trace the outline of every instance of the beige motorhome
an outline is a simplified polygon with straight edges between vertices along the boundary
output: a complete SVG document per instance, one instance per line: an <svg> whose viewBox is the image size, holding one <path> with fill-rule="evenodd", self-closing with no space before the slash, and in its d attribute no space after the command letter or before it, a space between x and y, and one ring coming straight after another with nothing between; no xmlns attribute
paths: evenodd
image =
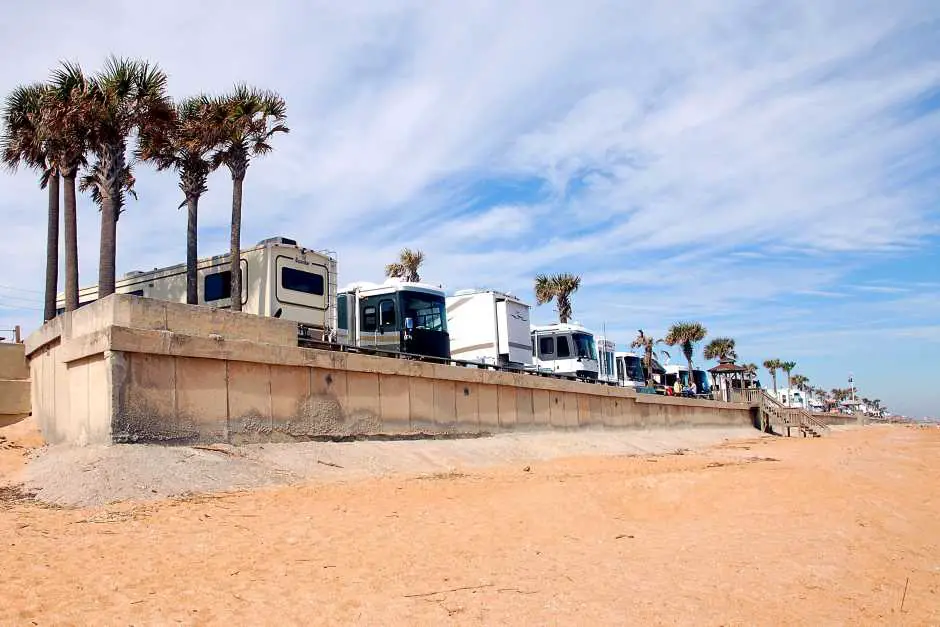
<svg viewBox="0 0 940 627"><path fill-rule="evenodd" d="M331 253L303 248L293 240L281 236L260 241L256 246L241 250L242 294L242 311L258 315L277 317L298 322L307 329L322 331L324 336L330 336L335 328L335 308L337 285L337 261ZM186 274L185 263L149 271L131 271L116 281L116 292L175 302L186 302ZM198 265L198 304L222 308L231 308L230 253L199 260ZM79 306L97 300L97 285L80 289ZM58 294L57 306L61 312L64 307L64 294Z"/></svg>

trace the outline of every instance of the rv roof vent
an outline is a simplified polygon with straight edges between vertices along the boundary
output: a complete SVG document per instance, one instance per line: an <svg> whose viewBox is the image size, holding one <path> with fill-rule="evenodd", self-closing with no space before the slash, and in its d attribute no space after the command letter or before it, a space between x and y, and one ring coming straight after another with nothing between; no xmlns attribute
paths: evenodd
<svg viewBox="0 0 940 627"><path fill-rule="evenodd" d="M475 294L480 291L476 289L462 289L454 292L454 296L462 296Z"/></svg>
<svg viewBox="0 0 940 627"><path fill-rule="evenodd" d="M137 276L144 274L144 271L137 270L133 270L126 273L125 272L124 278L129 278Z"/></svg>
<svg viewBox="0 0 940 627"><path fill-rule="evenodd" d="M269 244L276 244L291 245L295 246L298 244L295 240L281 236L277 236L264 239L258 242L258 246L261 246Z"/></svg>

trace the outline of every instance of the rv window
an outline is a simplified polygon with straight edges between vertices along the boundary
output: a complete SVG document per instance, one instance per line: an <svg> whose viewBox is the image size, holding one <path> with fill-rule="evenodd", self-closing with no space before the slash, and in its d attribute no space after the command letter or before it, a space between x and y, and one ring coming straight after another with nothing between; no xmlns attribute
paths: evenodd
<svg viewBox="0 0 940 627"><path fill-rule="evenodd" d="M307 272L289 267L281 267L281 285L286 289L321 296L324 294L324 280L322 275Z"/></svg>
<svg viewBox="0 0 940 627"><path fill-rule="evenodd" d="M204 298L206 302L229 298L231 295L231 271L224 271L204 276Z"/></svg>
<svg viewBox="0 0 940 627"><path fill-rule="evenodd" d="M534 338L533 337L531 341L532 349L532 353L533 357L537 356L536 347L536 343Z"/></svg>
<svg viewBox="0 0 940 627"><path fill-rule="evenodd" d="M379 304L379 323L380 327L383 332L397 329L396 328L396 320L395 303L391 300L382 300Z"/></svg>
<svg viewBox="0 0 940 627"><path fill-rule="evenodd" d="M128 295L144 297L144 290L142 289L138 289L140 290L135 290L127 293Z"/></svg>
<svg viewBox="0 0 940 627"><path fill-rule="evenodd" d="M346 294L342 294L337 297L337 326L339 329L348 330L348 303Z"/></svg>
<svg viewBox="0 0 940 627"><path fill-rule="evenodd" d="M539 356L542 358L553 358L555 350L553 337L543 337L539 339Z"/></svg>
<svg viewBox="0 0 940 627"><path fill-rule="evenodd" d="M374 332L377 330L376 317L376 308L373 306L365 306L362 311L362 331L367 332Z"/></svg>
<svg viewBox="0 0 940 627"><path fill-rule="evenodd" d="M557 338L557 358L569 358L571 354L569 347L568 338L565 336L561 336Z"/></svg>

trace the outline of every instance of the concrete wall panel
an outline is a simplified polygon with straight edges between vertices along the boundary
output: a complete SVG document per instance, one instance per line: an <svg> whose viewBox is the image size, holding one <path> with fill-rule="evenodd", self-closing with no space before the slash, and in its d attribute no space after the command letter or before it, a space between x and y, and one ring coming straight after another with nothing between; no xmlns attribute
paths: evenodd
<svg viewBox="0 0 940 627"><path fill-rule="evenodd" d="M229 362L198 358L176 358L177 413L183 423L191 423L197 432L197 438L202 441L223 441L227 440L228 426L227 368Z"/></svg>
<svg viewBox="0 0 940 627"><path fill-rule="evenodd" d="M435 421L436 428L442 432L456 432L457 422L456 395L456 382L449 380L435 380L433 388Z"/></svg>
<svg viewBox="0 0 940 627"><path fill-rule="evenodd" d="M516 388L504 385L498 387L498 415L499 427L503 430L511 430L516 426L517 420L516 393Z"/></svg>
<svg viewBox="0 0 940 627"><path fill-rule="evenodd" d="M533 426L538 427L546 427L550 426L552 397L549 391L541 389L532 389L533 420Z"/></svg>
<svg viewBox="0 0 940 627"><path fill-rule="evenodd" d="M271 434L273 427L272 404L271 367L265 364L234 361L228 363L228 414L227 418L229 433L239 438L258 441Z"/></svg>
<svg viewBox="0 0 940 627"><path fill-rule="evenodd" d="M456 384L456 395L457 427L460 432L472 433L476 433L480 431L479 408L479 384L468 382L464 382Z"/></svg>
<svg viewBox="0 0 940 627"><path fill-rule="evenodd" d="M435 429L434 380L415 377L410 379L409 393L410 411L410 429L414 432L429 432Z"/></svg>
<svg viewBox="0 0 940 627"><path fill-rule="evenodd" d="M516 427L520 429L526 429L534 426L533 390L528 388L516 388L515 392L516 396Z"/></svg>
<svg viewBox="0 0 940 627"><path fill-rule="evenodd" d="M498 394L498 387L494 385L488 385L484 384L479 386L479 420L481 431L488 433L498 431L499 427Z"/></svg>
<svg viewBox="0 0 940 627"><path fill-rule="evenodd" d="M380 410L383 433L406 433L410 431L410 419L411 415L410 400L410 379L404 376L384 375L379 377Z"/></svg>
<svg viewBox="0 0 940 627"><path fill-rule="evenodd" d="M378 375L374 373L349 371L347 375L347 398L344 408L344 415L346 430L345 435L352 436L381 433L381 413Z"/></svg>

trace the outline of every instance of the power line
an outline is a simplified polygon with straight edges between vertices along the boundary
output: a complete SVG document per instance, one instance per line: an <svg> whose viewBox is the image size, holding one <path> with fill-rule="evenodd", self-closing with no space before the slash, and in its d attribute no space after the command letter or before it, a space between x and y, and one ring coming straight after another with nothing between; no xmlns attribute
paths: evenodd
<svg viewBox="0 0 940 627"><path fill-rule="evenodd" d="M0 289L12 290L13 291L38 294L42 294L45 293L41 290L35 290L23 288L0 284Z"/></svg>

